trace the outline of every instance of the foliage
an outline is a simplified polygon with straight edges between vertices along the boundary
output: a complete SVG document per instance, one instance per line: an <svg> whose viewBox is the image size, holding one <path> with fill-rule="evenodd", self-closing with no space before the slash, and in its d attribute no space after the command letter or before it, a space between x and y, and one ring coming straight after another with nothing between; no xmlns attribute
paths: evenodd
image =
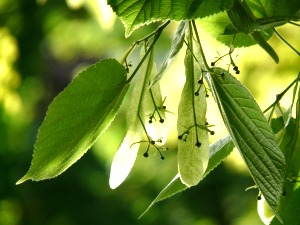
<svg viewBox="0 0 300 225"><path fill-rule="evenodd" d="M181 49L186 47L185 67L186 79L178 109L177 129L178 135L178 174L157 197L151 205L189 187L198 185L210 171L222 162L232 150L234 145L239 151L247 166L259 193L258 199L265 199L266 205L261 211L269 207L272 211L270 221L275 214L274 225L277 221L287 224L295 217L296 211L289 210L294 208L299 195L296 183L300 169L299 138L299 127L300 97L299 84L300 72L289 86L277 96L276 100L264 113L270 110L269 115L264 115L249 90L229 72L241 73L232 58L233 48L257 44L268 53L275 62L279 63L279 57L267 41L274 33L284 41L275 28L288 23L299 26L296 22L300 20L300 3L296 1L225 0L221 1L189 1L111 0L107 2L122 20L126 28L127 37L140 26L157 21L163 21L162 25L146 37L135 42L125 53L119 63L113 59L102 60L83 71L58 95L50 106L38 134L31 166L28 172L18 183L28 180L40 180L56 177L78 160L93 144L114 118L124 98L131 98L128 114L128 131L114 159L111 170L110 187L115 188L125 180L134 164L140 144L147 143L147 149L143 156L148 157L149 148L153 149L164 159L166 132L165 127L167 108L160 92L159 82L165 70ZM202 47L195 19L199 19L210 34L229 47L228 54L221 56L209 66ZM217 141L209 146L209 135L215 134L206 120L206 98L212 95L217 104L229 134L226 138ZM171 49L160 70L156 73L154 61L154 47L171 20L181 21L174 37ZM294 90L291 102L291 107L286 110L280 106L280 100L293 86ZM140 44L142 48L141 59L134 68L127 59ZM230 61L228 68L217 67L219 60L227 56ZM130 96L126 94L129 87L136 80L134 89ZM287 44L300 56L299 52L288 43Z"/></svg>

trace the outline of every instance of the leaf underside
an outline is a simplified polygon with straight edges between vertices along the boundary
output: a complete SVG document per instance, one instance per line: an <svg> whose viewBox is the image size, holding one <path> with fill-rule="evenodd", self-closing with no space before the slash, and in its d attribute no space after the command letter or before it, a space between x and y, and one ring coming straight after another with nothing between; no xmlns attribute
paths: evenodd
<svg viewBox="0 0 300 225"><path fill-rule="evenodd" d="M49 107L45 118L39 130L34 148L34 152L32 162L29 171L22 179L18 181L18 184L30 179L35 181L52 178L57 176L63 172L80 158L93 144L99 136L109 125L115 116L128 88L126 81L127 77L125 68L114 59L105 59L89 67L80 73L54 100Z"/></svg>
<svg viewBox="0 0 300 225"><path fill-rule="evenodd" d="M177 21L189 19L202 18L229 9L233 2L233 0L204 0L200 1L188 0L138 0L140 1L132 0L108 0L108 4L112 7L113 11L121 18L125 26L126 30L126 36L129 36L134 30L143 25L162 20L175 20Z"/></svg>
<svg viewBox="0 0 300 225"><path fill-rule="evenodd" d="M220 68L215 68L208 79L215 94L218 105L224 121L235 145L239 150L246 163L255 182L273 211L276 212L276 208L283 191L283 184L284 180L283 176L285 165L285 158L276 141L275 136L272 131L259 107L249 91L234 77L226 71ZM220 76L221 72L225 74L225 76Z"/></svg>

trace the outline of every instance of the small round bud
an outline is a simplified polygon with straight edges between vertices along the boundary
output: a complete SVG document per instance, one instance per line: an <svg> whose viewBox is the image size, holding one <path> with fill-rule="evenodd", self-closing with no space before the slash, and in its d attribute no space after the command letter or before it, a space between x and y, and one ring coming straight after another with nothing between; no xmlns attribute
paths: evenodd
<svg viewBox="0 0 300 225"><path fill-rule="evenodd" d="M211 62L211 66L215 66L215 62Z"/></svg>
<svg viewBox="0 0 300 225"><path fill-rule="evenodd" d="M216 133L214 131L210 131L210 134L213 135Z"/></svg>
<svg viewBox="0 0 300 225"><path fill-rule="evenodd" d="M287 194L286 190L284 190L282 194L282 196L286 196Z"/></svg>
<svg viewBox="0 0 300 225"><path fill-rule="evenodd" d="M148 152L146 152L142 155L146 158L149 156Z"/></svg>
<svg viewBox="0 0 300 225"><path fill-rule="evenodd" d="M159 121L160 123L164 123L164 119L161 118Z"/></svg>
<svg viewBox="0 0 300 225"><path fill-rule="evenodd" d="M199 148L201 145L200 141L199 143L198 141L195 145L197 145L195 146Z"/></svg>

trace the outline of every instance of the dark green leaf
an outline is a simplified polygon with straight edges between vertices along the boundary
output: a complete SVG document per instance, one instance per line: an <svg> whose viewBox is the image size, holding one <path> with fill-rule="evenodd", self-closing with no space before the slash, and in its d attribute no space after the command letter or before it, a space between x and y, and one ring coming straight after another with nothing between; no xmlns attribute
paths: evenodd
<svg viewBox="0 0 300 225"><path fill-rule="evenodd" d="M280 197L283 192L283 188L285 164L285 158L277 143L274 135L268 123L256 102L251 94L238 80L225 70L216 67L208 80L215 95L221 113L226 126L236 147L238 148L248 167L256 184L273 211L276 212L277 207ZM221 72L225 74L225 76L220 76Z"/></svg>
<svg viewBox="0 0 300 225"><path fill-rule="evenodd" d="M50 105L45 118L38 132L32 163L29 172L17 183L21 183L29 179L37 181L39 180L52 178L57 176L63 172L80 158L93 144L99 136L109 125L114 118L128 88L126 81L127 77L125 68L114 59L107 59L99 62L89 67L78 75L54 100Z"/></svg>
<svg viewBox="0 0 300 225"><path fill-rule="evenodd" d="M200 1L188 0L155 0L157 1L149 0L108 0L108 3L122 20L125 25L126 29L126 36L128 36L136 29L142 25L161 20L177 20L177 21L196 18L201 18L223 11L227 10L232 4L233 0L204 0Z"/></svg>
<svg viewBox="0 0 300 225"><path fill-rule="evenodd" d="M283 221L283 224L290 225L299 225L299 219L300 203L299 205L300 199L300 188L298 187L294 192L290 193L292 195L291 199L287 205L280 213L280 215ZM281 223L277 218L274 218L270 224L271 225L282 225L282 221Z"/></svg>
<svg viewBox="0 0 300 225"><path fill-rule="evenodd" d="M267 42L263 37L261 33L257 31L254 31L254 32L250 34L250 38L251 37L256 41L258 45L266 51L272 58L276 63L279 63L279 58L275 51L274 50Z"/></svg>
<svg viewBox="0 0 300 225"><path fill-rule="evenodd" d="M262 31L263 29L258 23L251 10L247 4L246 2L240 2L237 0L234 3L233 7L229 10L228 9L227 14L230 19L231 23L235 28L238 32L242 32L246 34L249 34L251 38L253 38L259 45L261 47L271 56L276 63L278 63L279 59L276 53L273 49L266 41L263 37L261 33L257 31Z"/></svg>
<svg viewBox="0 0 300 225"><path fill-rule="evenodd" d="M252 12L256 18L271 17L278 17L283 16L283 17L295 15L298 11L300 8L300 2L297 0L246 0L246 2L251 9Z"/></svg>

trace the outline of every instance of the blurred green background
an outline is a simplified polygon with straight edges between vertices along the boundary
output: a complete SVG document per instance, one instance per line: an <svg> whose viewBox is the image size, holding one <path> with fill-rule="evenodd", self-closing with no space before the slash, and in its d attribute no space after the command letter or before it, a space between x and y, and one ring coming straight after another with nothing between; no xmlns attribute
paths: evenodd
<svg viewBox="0 0 300 225"><path fill-rule="evenodd" d="M124 36L124 28L120 20L115 17L103 0L34 1L26 0L1 0L0 5L0 225L46 225L151 224L190 225L245 225L262 224L256 212L256 190L245 191L253 182L238 154L234 152L226 161L217 168L199 185L156 205L141 219L137 219L161 190L167 185L177 172L176 157L176 118L173 114L168 115L170 132L168 144L170 150L164 153L166 160L162 161L154 155L146 159L142 157L143 149L129 177L117 190L111 190L108 185L110 164L126 130L125 105L110 128L100 139L92 149L67 171L55 179L38 182L27 182L16 187L15 182L22 177L29 168L38 127L42 122L48 106L53 99L70 81L73 75L85 67L103 58L112 57L119 59L125 51L132 43L155 29L156 24L144 27L127 39ZM270 105L277 94L293 80L299 70L299 59L287 48L276 39L270 40L279 54L281 61L279 65L274 64L264 51L256 47L238 50L234 55L238 55L236 62L241 71L239 78L254 94L263 109ZM184 82L184 69L182 64L183 50L162 80L162 94L167 97L166 102L168 109L176 114L180 91ZM172 23L164 33L156 48L156 61L159 66L169 48L176 23ZM218 53L226 53L229 49L208 38L203 31L204 48L209 61L214 61ZM210 101L208 122L215 124L216 135L215 140L226 133L212 99ZM282 31L295 46L299 48L299 33L288 27ZM132 58L134 64L138 58L138 51ZM287 105L290 99L286 97Z"/></svg>

